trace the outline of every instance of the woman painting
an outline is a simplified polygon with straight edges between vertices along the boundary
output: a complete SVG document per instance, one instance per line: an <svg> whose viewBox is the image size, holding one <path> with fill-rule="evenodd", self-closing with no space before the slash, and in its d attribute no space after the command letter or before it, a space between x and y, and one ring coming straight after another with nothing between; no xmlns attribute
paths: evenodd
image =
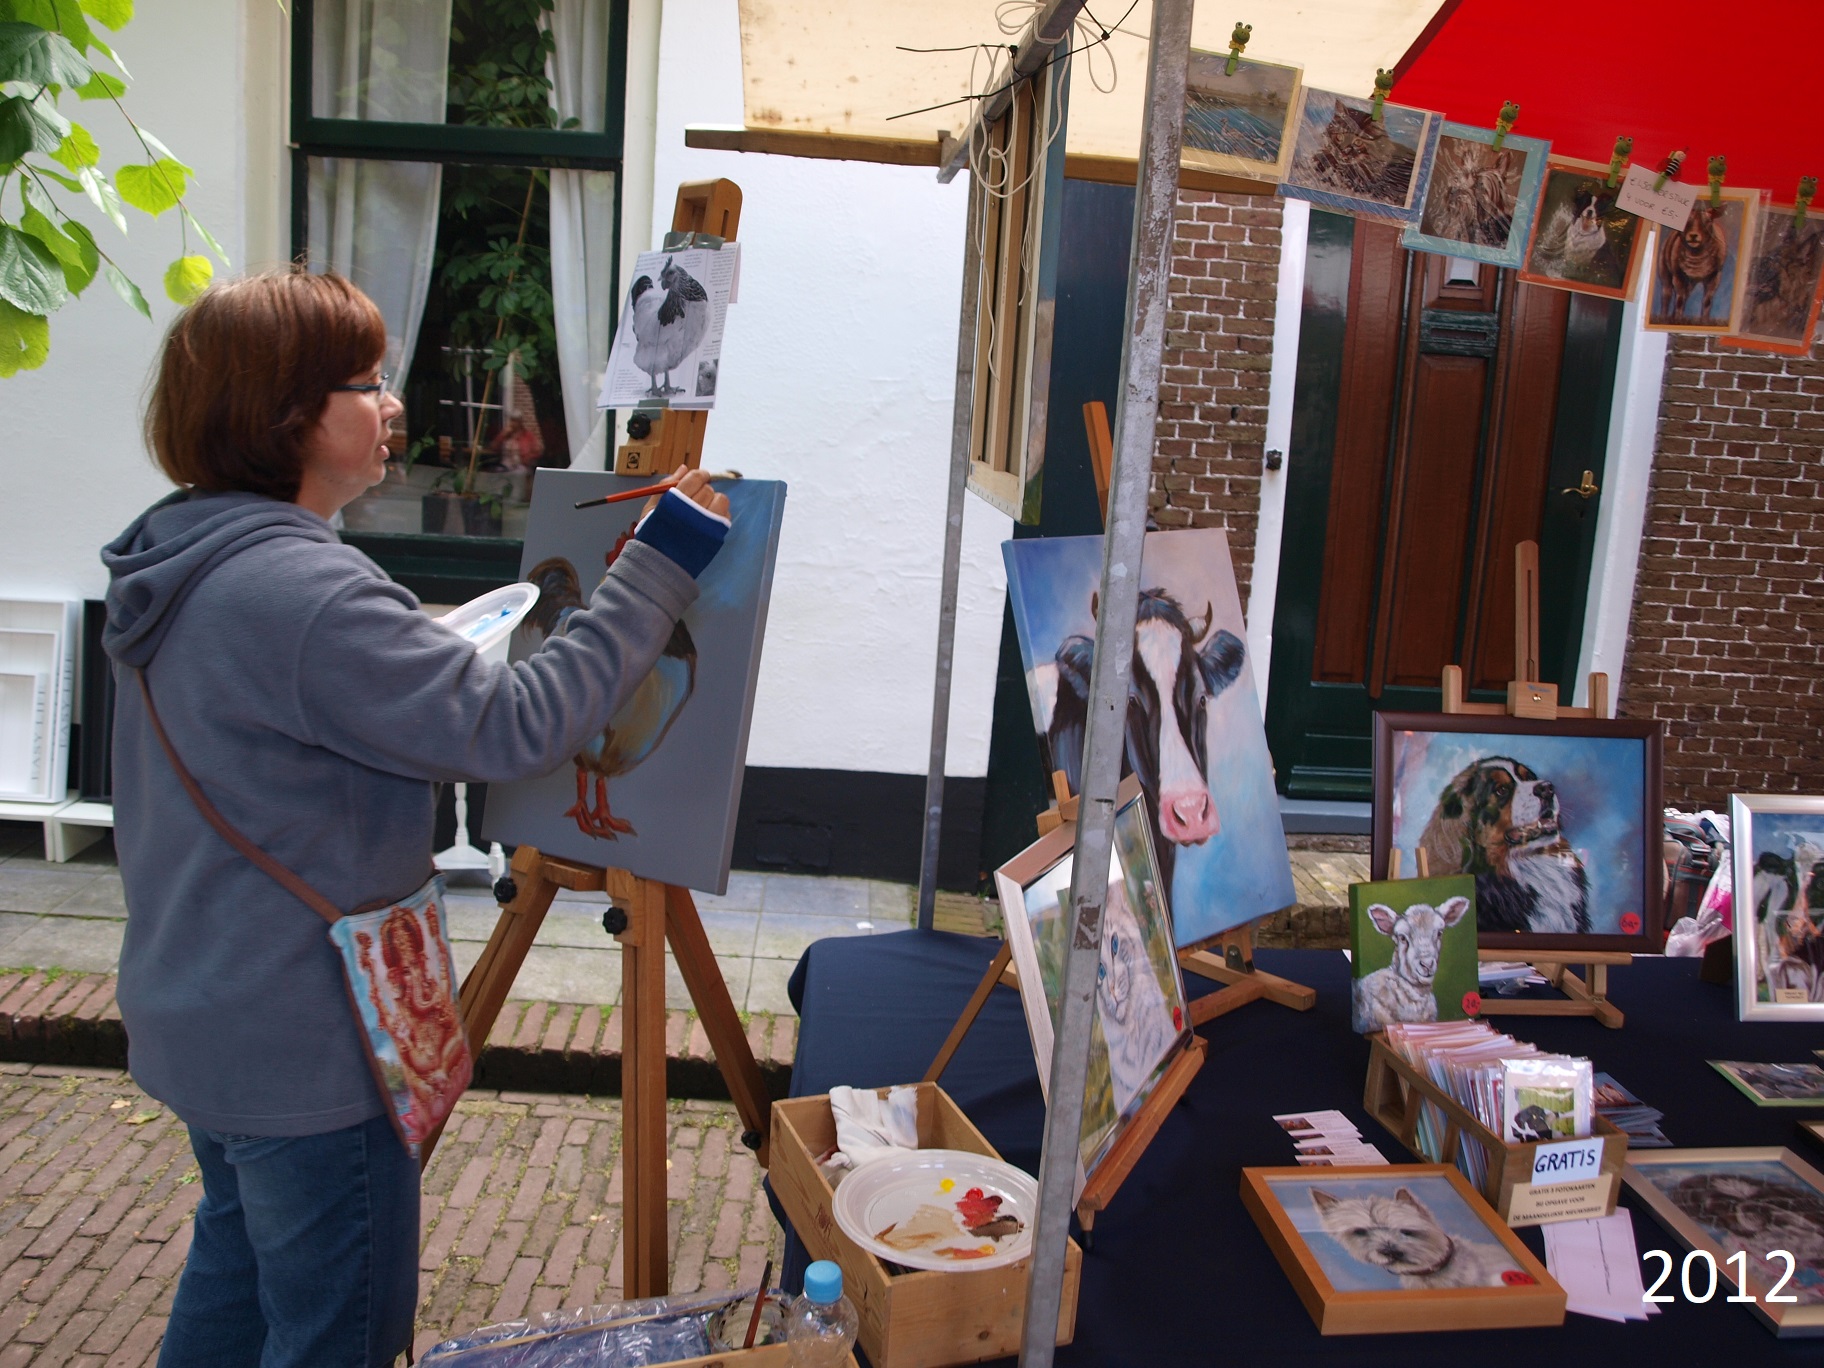
<svg viewBox="0 0 1824 1368"><path fill-rule="evenodd" d="M256 845L345 910L405 898L429 877L435 784L527 778L557 769L603 726L655 662L727 529L726 504L695 471L654 507L570 631L521 664L492 663L419 611L417 601L332 531L330 519L383 476L388 430L402 409L379 370L386 330L374 303L343 279L291 270L213 287L177 319L164 345L146 420L147 443L178 490L142 515L102 553L111 576L105 645L120 677L114 741L116 844L130 912L117 989L136 1081L186 1123L204 1182L187 1263L172 1307L160 1363L191 1368L390 1364L409 1345L416 1297L418 1168L388 1119L323 921L226 844L180 788L130 674L142 671L174 748L210 800ZM413 992L410 947L392 947L406 994Z"/></svg>

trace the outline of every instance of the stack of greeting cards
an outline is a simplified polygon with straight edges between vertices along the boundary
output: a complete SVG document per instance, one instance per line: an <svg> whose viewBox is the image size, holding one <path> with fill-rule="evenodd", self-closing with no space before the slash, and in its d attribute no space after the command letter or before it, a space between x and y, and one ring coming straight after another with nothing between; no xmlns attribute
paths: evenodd
<svg viewBox="0 0 1824 1368"><path fill-rule="evenodd" d="M1591 1134L1593 1103L1593 1071L1589 1060L1545 1053L1533 1045L1498 1032L1479 1020L1447 1023L1395 1023L1385 1028L1388 1045L1497 1135L1510 1143L1562 1140ZM1435 1161L1442 1157L1446 1117L1429 1102L1421 1107L1416 1139L1421 1154ZM1488 1160L1480 1145L1465 1140L1458 1148L1457 1164L1478 1187L1487 1180Z"/></svg>
<svg viewBox="0 0 1824 1368"><path fill-rule="evenodd" d="M1339 1111L1323 1110L1275 1115L1273 1119L1295 1143L1298 1164L1305 1166L1334 1167L1358 1165L1386 1165L1389 1161L1376 1147L1363 1139L1358 1128Z"/></svg>

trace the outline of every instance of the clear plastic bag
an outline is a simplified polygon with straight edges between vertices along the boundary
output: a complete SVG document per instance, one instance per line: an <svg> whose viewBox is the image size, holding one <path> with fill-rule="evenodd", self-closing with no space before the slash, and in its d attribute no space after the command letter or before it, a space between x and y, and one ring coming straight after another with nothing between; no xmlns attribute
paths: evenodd
<svg viewBox="0 0 1824 1368"><path fill-rule="evenodd" d="M707 1355L740 1346L745 1339L757 1289L662 1297L542 1313L534 1317L485 1327L439 1343L417 1361L426 1368L644 1368ZM756 1345L779 1339L784 1293L769 1292Z"/></svg>

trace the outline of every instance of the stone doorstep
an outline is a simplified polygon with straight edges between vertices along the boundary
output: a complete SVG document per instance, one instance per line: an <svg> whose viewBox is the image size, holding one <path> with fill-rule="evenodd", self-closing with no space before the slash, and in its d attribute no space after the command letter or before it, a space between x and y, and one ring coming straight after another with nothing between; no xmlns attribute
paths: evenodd
<svg viewBox="0 0 1824 1368"><path fill-rule="evenodd" d="M601 1007L540 1002L508 1001L477 1061L473 1086L490 1089L568 1094L618 1095L620 1091L622 1020L618 1006L604 1017ZM127 1039L115 999L114 974L48 973L0 973L0 1061L126 1068ZM690 1011L667 1011L668 1096L727 1101L728 1092L700 1021ZM788 1015L755 1014L749 1021L746 1034L771 1096L787 1095L798 1022Z"/></svg>

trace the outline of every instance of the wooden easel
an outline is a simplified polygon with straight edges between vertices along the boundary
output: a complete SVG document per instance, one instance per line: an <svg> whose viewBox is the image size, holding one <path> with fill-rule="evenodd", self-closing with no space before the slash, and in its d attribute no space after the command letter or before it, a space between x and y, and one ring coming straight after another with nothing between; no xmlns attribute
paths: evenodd
<svg viewBox="0 0 1824 1368"><path fill-rule="evenodd" d="M1516 546L1515 601L1515 645L1516 679L1508 683L1506 704L1466 702L1461 666L1445 665L1442 674L1443 713L1547 719L1613 717L1608 675L1595 671L1588 676L1588 707L1560 706L1557 685L1537 681L1539 652L1538 543L1525 540ZM1625 1014L1606 998L1608 967L1632 964L1632 953L1611 951L1575 951L1562 958L1524 956L1505 949L1478 949L1480 962L1528 962L1565 996L1563 1000L1482 998L1482 1014L1587 1016L1614 1030L1623 1027ZM1398 879L1399 850L1390 851L1389 877ZM1573 971L1571 965L1587 966L1584 976ZM1425 853L1417 854L1424 878Z"/></svg>
<svg viewBox="0 0 1824 1368"><path fill-rule="evenodd" d="M502 913L482 955L462 985L460 1004L468 1037L477 1051L485 1041L558 890L606 892L612 904L603 916L604 929L620 942L622 959L623 1289L629 1300L662 1295L668 1288L666 1013L665 949L668 943L743 1124L742 1142L755 1151L762 1166L769 1162L770 1098L689 891L612 869L561 860L522 844L513 856L511 876L495 887ZM733 181L721 180L680 185L673 225L674 232L709 232L728 241L735 236L742 196ZM699 462L706 412L666 410L655 422L659 458L672 462L648 473L664 474ZM440 1135L431 1135L422 1148L421 1163L427 1165Z"/></svg>

